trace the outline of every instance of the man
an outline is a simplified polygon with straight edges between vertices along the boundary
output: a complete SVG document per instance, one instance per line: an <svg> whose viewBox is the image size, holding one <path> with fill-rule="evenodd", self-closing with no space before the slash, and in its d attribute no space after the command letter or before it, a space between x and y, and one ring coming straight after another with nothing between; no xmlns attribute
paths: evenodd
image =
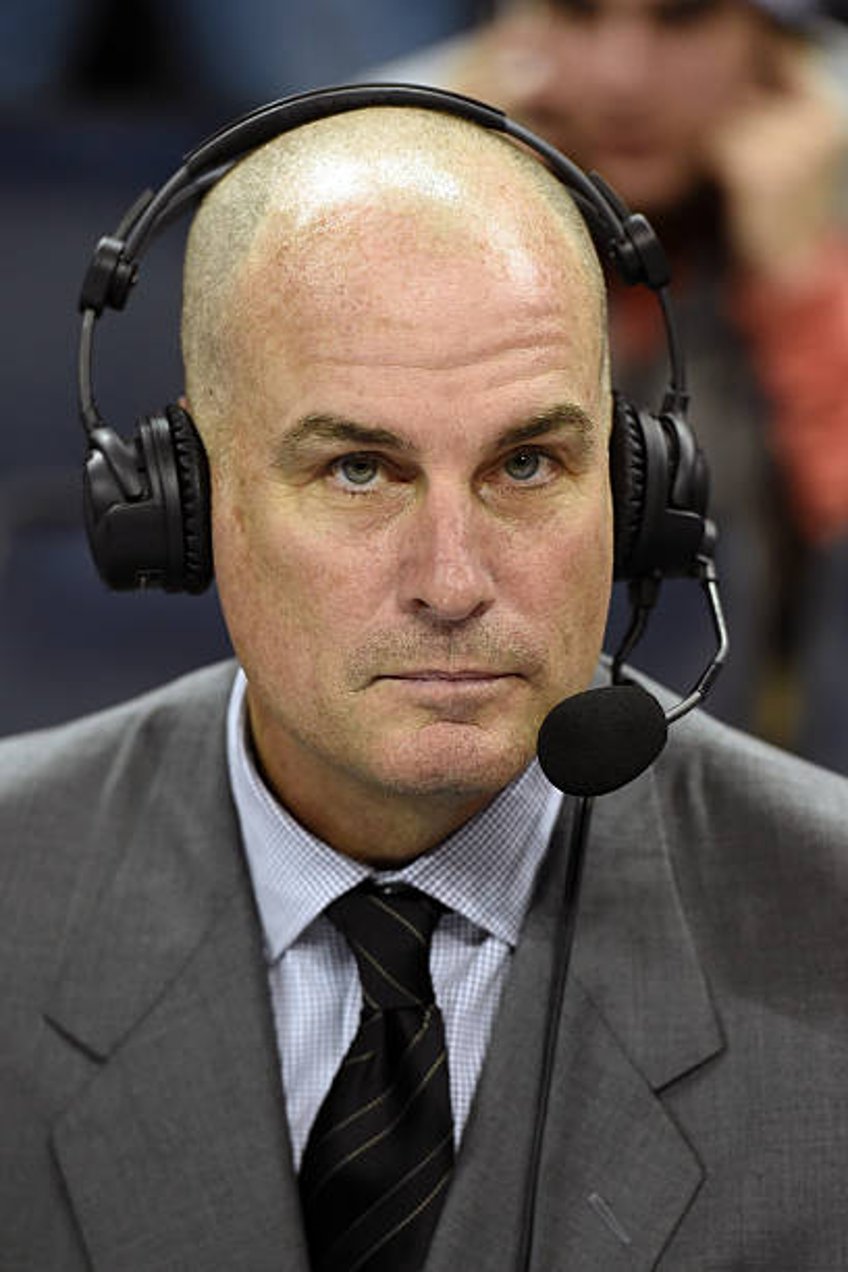
<svg viewBox="0 0 848 1272"><path fill-rule="evenodd" d="M845 784L700 719L680 725L653 771L598 803L561 1026L545 1035L575 807L547 784L533 760L537 729L552 704L590 684L600 648L611 577L610 404L602 283L588 239L562 187L520 148L461 120L409 109L377 108L323 120L288 134L243 160L208 196L191 230L184 285L185 393L210 457L216 578L242 672L219 666L103 716L0 746L0 844L4 1112L1 1268L109 1269L512 1268L564 1269L837 1268L848 1254L841 1201L848 1150L846 1107ZM328 1168L323 1143L363 1114L379 1116L388 1091L323 1130L338 1089L374 1057L355 1048L361 1032L392 1013L369 1002L367 940L336 928L338 908L370 876L391 888L368 893L375 928L389 913L415 945L428 943L402 909L411 886L430 899L432 991L419 1036L443 1028L444 1041L409 1103L440 1075L438 1175L416 1206L346 1257L337 1256L425 1162L320 1201L373 1147L371 1139ZM407 1148L406 1107L372 1138ZM429 1224L412 1257L405 1242L423 1213ZM542 1130L537 1187L531 1181L535 1124ZM537 1118L547 1059L552 1062L548 1103Z"/></svg>
<svg viewBox="0 0 848 1272"><path fill-rule="evenodd" d="M848 639L844 599L848 553L848 411L844 391L848 321L848 253L844 221L848 144L848 36L838 25L820 20L814 0L508 0L498 20L471 36L388 70L387 76L443 84L497 103L606 179L631 205L650 215L672 259L676 308L687 353L698 434L710 461L714 511L723 530L719 554L735 656L710 705L723 718L848 772L848 741L837 659L825 652L835 628L837 649ZM631 395L649 400L665 374L663 343L654 312L639 291L615 286L610 299L616 382ZM700 617L684 596L668 595L666 624L656 623L642 651L644 665L680 684L688 677L686 657Z"/></svg>

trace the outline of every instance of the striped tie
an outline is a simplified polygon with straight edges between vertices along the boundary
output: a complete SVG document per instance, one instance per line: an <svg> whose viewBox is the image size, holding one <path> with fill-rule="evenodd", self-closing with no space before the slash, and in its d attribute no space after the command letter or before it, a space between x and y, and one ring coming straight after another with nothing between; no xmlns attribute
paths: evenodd
<svg viewBox="0 0 848 1272"><path fill-rule="evenodd" d="M412 888L381 890L368 883L335 901L325 913L348 940L357 962L364 996L359 1029L312 1127L300 1170L300 1191L313 1272L414 1272L423 1266L453 1166L453 1137L444 1031L429 972L430 939L442 907Z"/></svg>

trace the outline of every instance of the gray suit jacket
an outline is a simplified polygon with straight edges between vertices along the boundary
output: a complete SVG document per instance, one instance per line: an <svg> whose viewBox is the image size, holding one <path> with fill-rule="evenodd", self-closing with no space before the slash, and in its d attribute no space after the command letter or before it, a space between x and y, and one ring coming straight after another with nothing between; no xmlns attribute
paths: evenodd
<svg viewBox="0 0 848 1272"><path fill-rule="evenodd" d="M260 937L228 788L223 715L233 668L217 667L92 720L0 744L0 1099L0 1270L34 1272L93 1267L101 1272L307 1272ZM596 804L573 967L559 1039L537 1200L533 1267L536 1272L723 1269L832 1272L848 1266L848 908L848 785L731 733L703 717L680 723L653 771ZM514 1264L542 1050L542 1018L551 968L551 934L559 920L566 826L554 838L512 967L474 1106L428 1264L428 1272L504 1272Z"/></svg>

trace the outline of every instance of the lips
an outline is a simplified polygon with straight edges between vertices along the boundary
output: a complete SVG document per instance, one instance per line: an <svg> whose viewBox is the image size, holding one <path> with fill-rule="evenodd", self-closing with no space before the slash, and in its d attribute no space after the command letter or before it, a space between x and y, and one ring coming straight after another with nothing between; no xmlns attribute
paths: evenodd
<svg viewBox="0 0 848 1272"><path fill-rule="evenodd" d="M434 669L425 669L425 670L403 673L397 673L397 678L412 679L434 679L457 680L487 679L508 673L489 671L469 671L451 672Z"/></svg>
<svg viewBox="0 0 848 1272"><path fill-rule="evenodd" d="M441 669L422 669L418 670L388 673L378 677L376 679L397 680L415 682L442 682L450 684L471 683L505 678L516 673L491 670L472 670L448 671Z"/></svg>
<svg viewBox="0 0 848 1272"><path fill-rule="evenodd" d="M361 690L382 682L413 686L418 683L444 688L490 684L506 679L535 680L546 665L546 651L537 644L529 641L524 633L505 627L475 633L475 639L461 642L456 633L438 641L433 634L424 632L380 634L352 654L347 663L347 679L352 688Z"/></svg>

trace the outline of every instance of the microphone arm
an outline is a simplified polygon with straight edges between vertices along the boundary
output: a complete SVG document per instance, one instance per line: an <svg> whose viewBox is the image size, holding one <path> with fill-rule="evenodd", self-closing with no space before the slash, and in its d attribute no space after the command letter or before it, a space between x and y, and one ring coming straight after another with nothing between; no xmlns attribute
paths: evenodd
<svg viewBox="0 0 848 1272"><path fill-rule="evenodd" d="M548 780L564 793L584 797L603 795L636 778L656 759L666 744L669 725L703 702L726 660L729 644L712 556L705 554L697 559L691 576L700 582L711 615L716 641L716 649L692 690L668 709L651 693L626 674L622 659L631 652L644 631L660 589L661 578L656 574L631 583L632 615L630 625L612 661L612 684L569 696L551 709L540 727L537 745L538 759Z"/></svg>
<svg viewBox="0 0 848 1272"><path fill-rule="evenodd" d="M689 694L664 713L668 724L681 718L706 699L725 663L729 649L729 638L719 590L717 574L712 554L697 557L693 576L700 585L710 613L716 645L714 654ZM645 632L649 618L659 595L662 579L660 575L651 575L631 582L631 620L612 659L611 672L612 683L617 685L630 683L621 668Z"/></svg>
<svg viewBox="0 0 848 1272"><path fill-rule="evenodd" d="M719 591L717 575L714 562L711 556L697 558L697 578L700 583L709 608L717 647L712 659L687 697L666 712L667 721L671 723L679 719L704 701L725 664L729 649L729 637Z"/></svg>

